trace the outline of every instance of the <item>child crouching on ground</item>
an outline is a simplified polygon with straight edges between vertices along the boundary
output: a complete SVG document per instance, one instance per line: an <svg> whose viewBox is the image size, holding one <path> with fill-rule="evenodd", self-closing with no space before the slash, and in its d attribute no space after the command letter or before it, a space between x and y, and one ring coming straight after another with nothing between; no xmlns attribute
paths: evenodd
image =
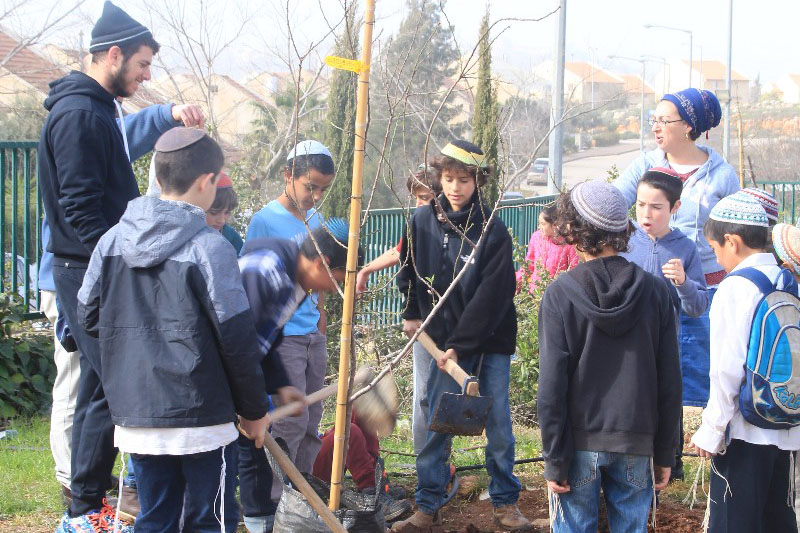
<svg viewBox="0 0 800 533"><path fill-rule="evenodd" d="M766 291L775 288L797 295L797 285L790 272L779 267L772 254L765 251L769 244L768 219L763 207L745 194L737 193L721 200L712 210L703 231L719 263L729 273L720 284L710 309L711 336L710 353L710 399L703 412L701 426L691 439L700 456L712 459L709 501L709 531L713 533L797 532L791 487L792 452L800 447L800 425L780 424L773 429L767 428L769 420L752 418L752 409L771 405L772 397L769 387L756 388L749 400L744 387L751 353L766 339L754 337L754 317ZM798 356L790 351L798 340L789 338L788 350L773 346L765 376L774 370L786 375L781 379L789 388L787 413L798 412ZM750 346L751 338L759 341L756 346Z"/></svg>
<svg viewBox="0 0 800 533"><path fill-rule="evenodd" d="M550 519L555 533L597 531L600 488L604 491L610 531L645 531L655 491L666 487L678 442L678 425L681 408L681 382L674 309L666 283L618 255L626 250L631 229L624 197L615 187L600 180L579 184L559 198L557 226L560 235L582 255L584 262L555 280L545 291L539 314L540 366L538 404L546 479L554 512Z"/></svg>
<svg viewBox="0 0 800 533"><path fill-rule="evenodd" d="M518 289L523 279L529 279L529 289L532 294L545 271L551 280L561 273L575 267L580 260L574 247L563 242L562 238L555 231L554 224L557 214L556 207L552 205L544 208L540 213L538 219L538 229L532 235L529 243L524 266L516 273ZM528 269L526 278L524 269Z"/></svg>
<svg viewBox="0 0 800 533"><path fill-rule="evenodd" d="M480 187L485 185L490 174L484 153L475 144L459 140L447 144L434 163L443 192L435 203L418 208L410 223L409 237L401 254L404 264L398 281L407 298L403 319L403 331L411 336L433 309L435 295L444 294L462 268L468 268L454 292L431 321L426 331L448 358L456 361L469 374L476 374L479 380L481 395L493 397L486 427L487 444L485 454L491 477L489 488L495 523L501 528L516 531L530 530L531 525L515 505L522 485L513 473L515 440L512 429L508 396L510 361L516 347L516 313L513 301L515 286L511 239L503 223L497 217L487 224L491 211L479 198ZM416 461L418 479L416 497L418 511L408 519L394 524L392 531L410 533L442 531L440 510L450 476L449 458L452 436L430 431ZM431 359L427 393L431 414L441 395L447 392L460 393L462 388L447 374L436 370L436 361ZM473 246L481 240L479 249Z"/></svg>
<svg viewBox="0 0 800 533"><path fill-rule="evenodd" d="M221 148L199 129L175 128L161 137L155 147L156 173L162 189L161 198L143 196L130 202L120 221L101 238L93 253L79 296L78 312L88 332L99 336L103 385L115 427L115 445L122 451L131 453L136 473L141 510L136 523L136 531L177 531L182 518L185 530L219 530L222 519L228 532L235 532L239 520L236 501L236 466L237 412L243 428L260 442L267 427L267 401L253 317L244 292L233 249L219 233L206 226L204 211L214 203L217 176L225 160Z"/></svg>

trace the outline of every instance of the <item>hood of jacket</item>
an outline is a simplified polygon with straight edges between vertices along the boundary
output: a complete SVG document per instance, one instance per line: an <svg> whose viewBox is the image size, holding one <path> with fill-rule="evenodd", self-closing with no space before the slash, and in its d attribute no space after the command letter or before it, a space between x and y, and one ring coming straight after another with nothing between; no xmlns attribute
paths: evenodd
<svg viewBox="0 0 800 533"><path fill-rule="evenodd" d="M431 200L431 205L439 223L447 228L451 223L466 233L477 228L479 233L490 217L491 211L485 204L479 201L479 197L477 189L470 200L458 211L454 211L446 196L442 193L438 198L441 208L447 219L441 214L435 200Z"/></svg>
<svg viewBox="0 0 800 533"><path fill-rule="evenodd" d="M44 102L44 106L49 112L54 107L59 100L69 96L86 96L104 103L112 107L114 106L114 97L95 80L84 73L77 71L72 71L66 76L54 81L50 82L50 93Z"/></svg>
<svg viewBox="0 0 800 533"><path fill-rule="evenodd" d="M152 196L143 196L130 201L126 210L119 222L118 234L122 240L122 256L127 266L145 268L161 264L201 231L210 230L206 225L205 214L201 208L184 202L163 200ZM159 224L153 224L153 220L158 220Z"/></svg>
<svg viewBox="0 0 800 533"><path fill-rule="evenodd" d="M696 145L696 147L708 155L708 160L698 168L697 172L692 177L699 179L708 174L712 174L722 166L727 164L720 154L719 154L710 147L702 145ZM645 153L645 157L648 163L647 168L660 167L670 167L664 151L660 147Z"/></svg>
<svg viewBox="0 0 800 533"><path fill-rule="evenodd" d="M641 315L641 307L646 304L649 293L645 286L654 279L634 264L619 256L613 256L591 260L581 264L566 273L567 277L563 286L569 299L580 313L584 315L596 327L611 336L621 336L636 325Z"/></svg>

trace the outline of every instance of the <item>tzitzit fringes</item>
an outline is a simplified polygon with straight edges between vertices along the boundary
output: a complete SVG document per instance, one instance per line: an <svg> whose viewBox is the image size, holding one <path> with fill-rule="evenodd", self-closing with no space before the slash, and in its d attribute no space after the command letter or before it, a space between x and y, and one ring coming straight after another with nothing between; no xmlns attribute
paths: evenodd
<svg viewBox="0 0 800 533"><path fill-rule="evenodd" d="M703 522L702 523L703 533L707 533L708 531L710 520L710 510L712 501L710 495L710 489L707 496L706 508L704 514Z"/></svg>
<svg viewBox="0 0 800 533"><path fill-rule="evenodd" d="M220 524L221 528L221 533L226 533L225 528L225 502L224 498L225 490L226 466L226 461L225 454L226 446L222 446L221 451L222 462L221 469L219 486L214 502L215 516ZM216 514L216 503L218 498L220 501L220 512L218 517Z"/></svg>
<svg viewBox="0 0 800 533"><path fill-rule="evenodd" d="M654 530L656 530L657 524L656 518L657 504L657 496L655 486L655 480L654 461L652 455L650 458L650 464L651 478L653 498L652 499L652 525Z"/></svg>
<svg viewBox="0 0 800 533"><path fill-rule="evenodd" d="M689 489L686 496L683 500L683 503L688 505L691 510L697 502L697 493L698 485L702 484L703 492L707 494L704 487L705 473L705 464L706 460L705 458L701 458L699 466L695 473L693 482Z"/></svg>
<svg viewBox="0 0 800 533"><path fill-rule="evenodd" d="M115 513L115 518L112 533L118 533L119 529L120 513L120 508L122 499L123 485L124 475L125 477L126 462L124 457L124 453L120 453L121 468L119 477L118 488L118 496Z"/></svg>
<svg viewBox="0 0 800 533"><path fill-rule="evenodd" d="M716 468L714 464L713 457L710 462L711 467L711 472L718 476L724 481L726 486L723 492L723 502L725 502L728 494L732 496L732 492L728 481Z"/></svg>
<svg viewBox="0 0 800 533"><path fill-rule="evenodd" d="M563 522L565 521L559 495L548 488L548 507L550 530L553 531L555 521L559 516Z"/></svg>

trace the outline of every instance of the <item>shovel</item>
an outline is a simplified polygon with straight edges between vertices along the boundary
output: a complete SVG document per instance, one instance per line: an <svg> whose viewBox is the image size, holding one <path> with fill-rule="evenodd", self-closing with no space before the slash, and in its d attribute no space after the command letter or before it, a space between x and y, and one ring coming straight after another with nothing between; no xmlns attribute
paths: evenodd
<svg viewBox="0 0 800 533"><path fill-rule="evenodd" d="M443 369L463 388L461 394L447 393L442 394L434 409L434 413L430 426L431 431L448 434L477 436L483 433L493 398L479 396L479 385L477 377L469 376L455 361L447 360ZM421 332L417 339L436 360L440 361L445 355L425 332Z"/></svg>

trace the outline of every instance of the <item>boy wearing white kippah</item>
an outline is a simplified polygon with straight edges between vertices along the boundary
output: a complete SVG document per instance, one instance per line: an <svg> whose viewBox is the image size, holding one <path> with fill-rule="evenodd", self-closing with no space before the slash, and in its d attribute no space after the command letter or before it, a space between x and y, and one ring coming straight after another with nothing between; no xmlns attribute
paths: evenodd
<svg viewBox="0 0 800 533"><path fill-rule="evenodd" d="M289 152L283 174L285 185L283 193L256 213L251 220L245 239L245 249L255 239L270 238L289 239L300 245L309 233L322 225L323 220L316 208L333 180L335 172L334 161L327 147L315 140L307 140L299 143ZM283 328L283 340L275 350L282 361L291 384L307 395L322 388L327 366L326 331L327 325L322 296L316 291L303 300ZM301 472L309 473L322 444L317 429L322 416L322 403L316 403L303 410L301 415L281 420L272 425L272 435L284 439L289 449L289 456ZM274 480L268 495L243 503L247 528L252 531L268 529L282 490L280 480ZM272 397L277 406L281 404L280 398Z"/></svg>
<svg viewBox="0 0 800 533"><path fill-rule="evenodd" d="M790 481L792 452L800 447L800 428L793 419L797 416L796 385L798 369L792 365L792 345L797 341L781 333L770 333L784 318L779 314L762 313L762 305L772 306L776 289L797 296L797 285L790 272L778 266L772 254L764 252L770 242L768 217L763 207L750 196L740 192L724 198L714 207L704 227L704 233L719 263L729 274L720 284L710 309L711 336L710 351L710 399L703 413L701 426L691 439L699 454L712 460L709 502L709 531L721 533L781 531L797 532ZM766 340L771 346L769 369L761 370L760 357L755 362L756 374L747 368L752 363L750 355ZM774 401L769 389L776 381L758 382L780 378L772 370L787 373L785 384L791 389L785 400Z"/></svg>

